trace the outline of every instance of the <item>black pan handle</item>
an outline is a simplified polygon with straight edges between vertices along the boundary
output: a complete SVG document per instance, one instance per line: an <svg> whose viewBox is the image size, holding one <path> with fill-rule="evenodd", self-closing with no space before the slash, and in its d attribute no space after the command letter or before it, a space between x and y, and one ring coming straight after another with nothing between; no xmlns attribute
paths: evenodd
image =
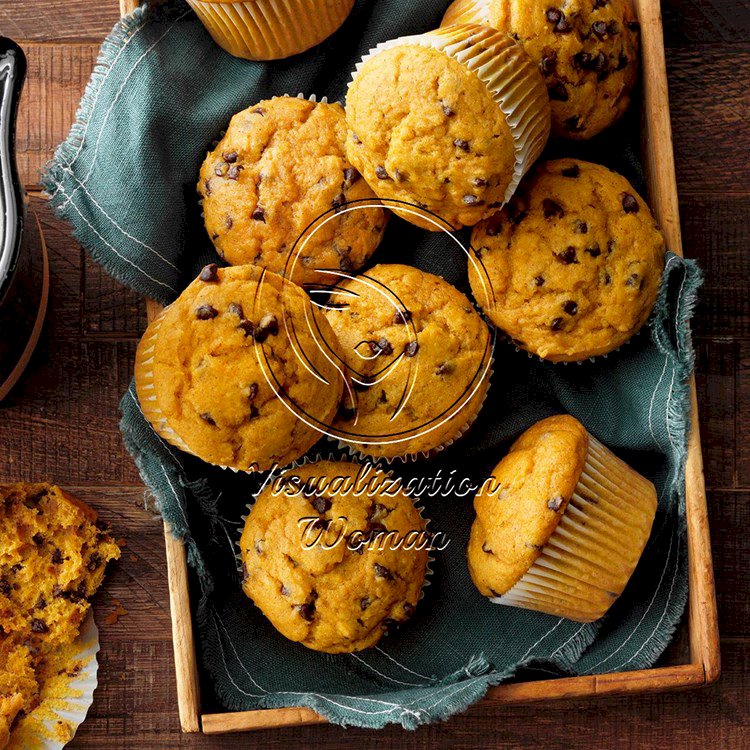
<svg viewBox="0 0 750 750"><path fill-rule="evenodd" d="M15 141L16 121L20 96L26 74L26 61L24 53L16 43L5 37L0 37L0 302L1 304L11 282L18 262L23 234L25 217L24 193L18 177L15 156Z"/></svg>

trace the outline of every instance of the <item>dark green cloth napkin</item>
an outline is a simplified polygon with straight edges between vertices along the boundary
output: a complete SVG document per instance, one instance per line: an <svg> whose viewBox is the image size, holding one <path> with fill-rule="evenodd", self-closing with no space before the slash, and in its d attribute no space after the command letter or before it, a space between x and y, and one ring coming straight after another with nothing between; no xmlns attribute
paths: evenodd
<svg viewBox="0 0 750 750"><path fill-rule="evenodd" d="M423 498L427 516L451 541L436 557L431 583L412 620L376 648L354 655L320 655L282 638L241 592L235 557L242 518L259 480L214 469L162 442L144 420L131 385L122 402L124 440L166 520L187 543L192 570L198 646L204 667L204 701L216 710L305 705L335 722L376 728L392 721L409 727L447 717L479 699L488 687L522 670L533 675L595 673L648 667L661 655L683 611L687 593L683 489L689 406L686 382L693 364L688 324L700 278L696 266L670 254L657 308L648 328L611 356L568 367L540 362L504 343L496 345L493 381L486 404L471 432L432 461L393 466L399 476L434 476L438 470L482 482L520 432L542 417L561 411L576 415L595 436L656 483L660 501L651 541L627 590L604 620L590 625L491 604L472 587L465 562L465 546L472 517L471 497ZM152 11L141 11L118 24L106 41L71 134L47 170L44 183L58 212L71 223L79 241L113 276L139 292L168 304L206 262L217 260L202 226L194 185L204 153L235 112L267 96L301 92L341 100L354 63L374 44L393 37L437 27L448 0L359 0L344 27L320 47L286 61L251 64L221 52L184 3L174 0ZM444 277L466 292L466 259L445 236L429 234L394 218L374 262L408 262ZM638 111L591 144L557 146L550 151L600 161L623 173L641 190L638 157ZM339 453L324 439L310 454Z"/></svg>

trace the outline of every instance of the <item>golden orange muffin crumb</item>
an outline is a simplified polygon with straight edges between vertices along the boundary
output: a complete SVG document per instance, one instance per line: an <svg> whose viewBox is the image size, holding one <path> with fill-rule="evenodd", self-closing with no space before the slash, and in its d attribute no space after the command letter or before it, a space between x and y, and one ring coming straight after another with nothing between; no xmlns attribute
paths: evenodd
<svg viewBox="0 0 750 750"><path fill-rule="evenodd" d="M623 591L645 547L655 515L657 501L655 487L602 445L573 416L561 415L541 420L521 435L474 497L475 516L467 551L469 571L477 589L496 603L532 609L583 622L592 621L602 616Z"/></svg>
<svg viewBox="0 0 750 750"><path fill-rule="evenodd" d="M511 338L517 346L552 361L576 361L610 352L632 337L646 322L655 304L664 263L665 241L647 205L625 178L600 165L569 159L541 162L527 175L509 205L473 230L471 244L482 266L469 265L469 277L474 295L490 319Z"/></svg>
<svg viewBox="0 0 750 750"><path fill-rule="evenodd" d="M458 438L476 418L488 389L492 344L488 327L465 296L440 277L401 264L380 264L361 276L340 284L331 299L326 315L340 343L345 363L352 379L352 390L345 394L334 427L338 437L367 455L391 457L427 453Z"/></svg>
<svg viewBox="0 0 750 750"><path fill-rule="evenodd" d="M331 362L338 343L324 316L311 303L303 289L275 274L250 265L220 269L212 264L150 325L140 343L136 357L135 385L143 413L163 438L211 463L246 471L283 466L302 456L321 436L335 414L343 387L343 373Z"/></svg>
<svg viewBox="0 0 750 750"><path fill-rule="evenodd" d="M89 599L102 583L107 562L119 558L120 550L93 510L58 487L45 483L19 484L0 486L0 737L3 722L10 726L19 710L29 711L38 696L40 675L50 654L73 642L89 609Z"/></svg>
<svg viewBox="0 0 750 750"><path fill-rule="evenodd" d="M332 283L335 279L318 269L333 269L351 272L361 268L380 243L386 222L386 212L380 207L358 207L375 201L375 195L344 154L346 126L343 108L337 103L315 102L300 98L276 97L251 106L233 117L225 135L207 156L201 169L198 190L202 197L206 228L220 255L231 265L252 264L267 268L298 283Z"/></svg>
<svg viewBox="0 0 750 750"><path fill-rule="evenodd" d="M272 484L260 493L247 519L240 543L244 572L243 589L282 635L311 649L331 653L353 652L374 646L388 629L408 619L414 611L425 580L429 541L425 533L425 523L412 501L400 488L395 490L384 473L372 466L365 485L356 484L361 465L348 462L318 461L291 470L279 479L279 488Z"/></svg>
<svg viewBox="0 0 750 750"><path fill-rule="evenodd" d="M512 36L538 66L544 77L551 102L553 134L573 139L587 139L597 134L620 118L627 108L638 74L638 47L639 27L629 0L567 0L560 4L548 0L457 0L448 8L442 25L461 23L483 23Z"/></svg>

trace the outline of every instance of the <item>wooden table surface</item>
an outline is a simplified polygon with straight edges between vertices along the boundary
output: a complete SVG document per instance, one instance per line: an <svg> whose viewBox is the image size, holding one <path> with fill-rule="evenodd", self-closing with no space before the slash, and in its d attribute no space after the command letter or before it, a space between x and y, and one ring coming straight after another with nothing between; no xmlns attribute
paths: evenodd
<svg viewBox="0 0 750 750"><path fill-rule="evenodd" d="M323 726L209 738L180 734L177 716L162 526L149 507L142 482L119 437L117 404L131 377L135 347L146 320L143 300L108 277L80 248L65 225L54 217L39 190L39 170L68 131L103 37L118 17L118 0L0 0L0 33L15 38L27 52L29 71L17 134L19 168L46 234L52 271L51 304L43 341L25 378L0 409L0 481L53 479L95 506L127 541L121 562L113 570L95 604L101 635L99 686L88 718L69 748L148 750L163 748L315 747L320 748L564 748L711 748L732 750L750 747L750 419L750 5L747 0L666 0L663 4L673 128L685 254L699 260L707 276L694 325L698 387L722 641L723 675L719 683L704 690L621 699L602 699L508 708L481 706L440 725L409 732L394 727L377 733ZM672 648L673 655L685 650L683 633ZM108 617L122 606L128 614Z"/></svg>

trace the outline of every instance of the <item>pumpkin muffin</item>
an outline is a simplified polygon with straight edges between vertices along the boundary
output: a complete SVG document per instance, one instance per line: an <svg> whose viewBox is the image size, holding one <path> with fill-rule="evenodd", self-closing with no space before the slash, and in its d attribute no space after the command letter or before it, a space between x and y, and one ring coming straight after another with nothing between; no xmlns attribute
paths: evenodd
<svg viewBox="0 0 750 750"><path fill-rule="evenodd" d="M473 230L471 244L480 264L470 264L469 277L475 297L490 319L520 347L550 361L576 361L610 352L624 343L644 325L654 306L664 265L665 241L647 205L625 178L599 165L568 159L539 163L525 179L509 205Z"/></svg>
<svg viewBox="0 0 750 750"><path fill-rule="evenodd" d="M468 548L469 571L477 589L495 603L531 609L583 622L601 618L622 592L634 570L649 537L658 501L653 484L629 467L592 436L572 416L562 415L542 420L523 433L477 493L474 502L476 518L472 526Z"/></svg>
<svg viewBox="0 0 750 750"><path fill-rule="evenodd" d="M343 375L331 362L337 343L324 316L314 310L304 290L275 274L250 265L220 269L211 263L150 326L139 344L136 357L135 384L142 411L157 432L168 442L211 463L243 471L263 470L285 465L300 457L318 440L337 410L343 386Z"/></svg>
<svg viewBox="0 0 750 750"><path fill-rule="evenodd" d="M488 327L464 295L440 277L401 264L381 264L362 275L339 285L331 298L326 315L340 343L345 364L351 379L351 387L344 397L333 431L336 436L360 453L381 457L397 457L423 455L448 444L460 436L476 418L489 386L492 343Z"/></svg>
<svg viewBox="0 0 750 750"><path fill-rule="evenodd" d="M120 549L92 509L54 485L39 483L0 486L0 741L9 731L19 711L28 712L35 704L46 661L57 650L73 642L90 607L88 600L101 585L107 563L120 557Z"/></svg>
<svg viewBox="0 0 750 750"><path fill-rule="evenodd" d="M638 56L639 28L629 0L570 0L557 4L548 0L457 0L448 8L442 25L461 23L483 23L515 38L539 68L544 77L551 102L553 134L570 139L588 139L612 124L627 110L631 92L638 78Z"/></svg>
<svg viewBox="0 0 750 750"><path fill-rule="evenodd" d="M344 154L346 127L343 108L337 103L316 102L302 98L276 97L251 106L233 117L225 135L207 156L201 168L198 191L202 197L205 226L219 254L231 265L252 264L264 267L298 283L331 283L331 276L318 269L352 272L362 267L381 241L386 221L386 212L380 207L362 207L375 199L373 192Z"/></svg>
<svg viewBox="0 0 750 750"><path fill-rule="evenodd" d="M432 231L443 229L445 221L454 228L474 224L489 215L511 195L522 175L540 154L549 135L549 104L541 75L521 48L505 35L482 26L458 26L386 42L373 49L357 67L347 94L346 117L349 130L345 153L380 198L406 203L416 210L398 210L392 202L387 204L407 220ZM431 222L428 212L438 216Z"/></svg>
<svg viewBox="0 0 750 750"><path fill-rule="evenodd" d="M187 0L217 44L232 55L251 60L277 60L300 53L320 43L337 30L347 18L354 4L354 0L285 0L281 3L276 0Z"/></svg>
<svg viewBox="0 0 750 750"><path fill-rule="evenodd" d="M366 492L356 480L363 466L347 462L322 461L297 467L261 491L246 521L240 544L243 567L243 589L282 635L311 649L331 653L353 652L374 646L387 630L410 617L419 599L427 570L429 542L421 515L405 492L389 488L389 477L373 466L366 478Z"/></svg>

